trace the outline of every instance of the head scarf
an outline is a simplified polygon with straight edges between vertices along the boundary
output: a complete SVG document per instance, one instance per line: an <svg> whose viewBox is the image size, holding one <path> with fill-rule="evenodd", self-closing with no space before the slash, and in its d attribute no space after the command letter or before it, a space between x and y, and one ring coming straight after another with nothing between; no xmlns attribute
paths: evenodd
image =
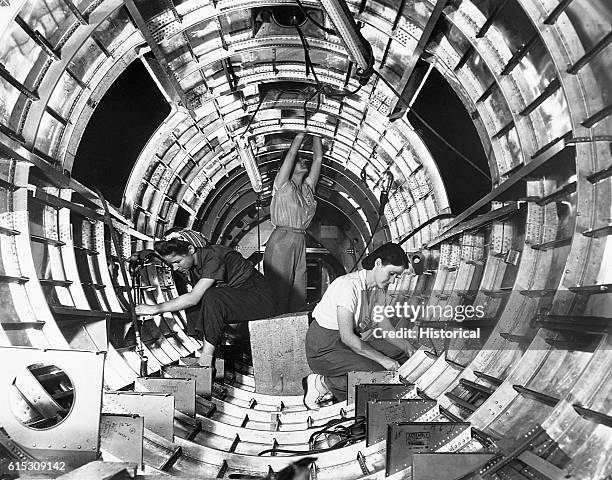
<svg viewBox="0 0 612 480"><path fill-rule="evenodd" d="M173 238L179 239L189 243L195 247L205 248L210 244L209 240L201 233L188 229L183 229L181 230L175 231L168 234L164 237L164 240L169 240Z"/></svg>

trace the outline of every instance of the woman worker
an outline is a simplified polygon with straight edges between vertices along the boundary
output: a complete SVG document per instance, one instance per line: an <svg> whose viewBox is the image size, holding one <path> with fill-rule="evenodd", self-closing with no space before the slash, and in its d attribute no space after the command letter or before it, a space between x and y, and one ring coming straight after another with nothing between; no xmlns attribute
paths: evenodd
<svg viewBox="0 0 612 480"><path fill-rule="evenodd" d="M386 337L378 341L375 349L372 341L365 342L359 335L373 327L371 320L372 308L376 305L384 305L385 291L389 284L408 267L408 257L399 245L392 243L385 243L363 259L361 270L339 277L332 282L313 312L313 319L306 336L306 353L308 364L314 373L304 379L304 403L308 408L317 409L319 402L331 392L339 402L347 399L347 379L346 374L350 371L369 371L396 370L400 364L388 355L411 354L416 350L406 339ZM376 326L388 331L394 329L389 319L384 317Z"/></svg>
<svg viewBox="0 0 612 480"><path fill-rule="evenodd" d="M310 167L307 159L298 155L298 151L305 137L305 133L297 133L284 159L274 182L272 201L270 207L271 221L275 228L267 241L264 256L264 273L273 286L277 299L277 313L282 313L298 311L306 302L306 245L305 232L314 217L317 203L313 194L320 174L323 152L321 138L313 135L313 161Z"/></svg>
<svg viewBox="0 0 612 480"><path fill-rule="evenodd" d="M191 291L158 305L137 305L136 315L151 315L182 310L200 304L199 315L188 315L187 334L200 338L203 342L199 363L203 365L211 365L215 348L218 343L227 324L244 322L271 316L274 312L275 302L272 288L262 275L238 251L219 245L209 245L205 247L199 247L178 238L155 242L154 247L156 253L177 272L183 275L188 283L192 285Z"/></svg>

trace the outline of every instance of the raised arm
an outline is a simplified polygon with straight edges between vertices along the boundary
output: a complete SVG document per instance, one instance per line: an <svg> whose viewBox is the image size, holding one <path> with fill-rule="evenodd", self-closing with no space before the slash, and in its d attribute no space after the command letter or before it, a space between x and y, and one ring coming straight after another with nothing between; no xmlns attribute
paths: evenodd
<svg viewBox="0 0 612 480"><path fill-rule="evenodd" d="M298 133L295 137L275 178L274 185L279 188L289 181L298 151L305 137L305 133Z"/></svg>
<svg viewBox="0 0 612 480"><path fill-rule="evenodd" d="M321 137L313 135L313 160L308 177L306 179L313 191L314 191L320 175L323 155L323 149Z"/></svg>

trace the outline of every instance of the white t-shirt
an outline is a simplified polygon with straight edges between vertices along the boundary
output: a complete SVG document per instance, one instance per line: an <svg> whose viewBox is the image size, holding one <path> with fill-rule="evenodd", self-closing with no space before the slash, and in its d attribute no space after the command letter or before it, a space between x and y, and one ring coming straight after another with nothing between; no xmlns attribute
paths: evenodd
<svg viewBox="0 0 612 480"><path fill-rule="evenodd" d="M332 330L339 330L337 314L337 307L341 306L352 312L354 317L354 327L358 326L360 321L371 314L371 308L382 300L383 306L384 302L385 291L381 289L368 290L366 284L366 269L356 271L337 278L330 284L322 298L313 311L313 316L320 326Z"/></svg>

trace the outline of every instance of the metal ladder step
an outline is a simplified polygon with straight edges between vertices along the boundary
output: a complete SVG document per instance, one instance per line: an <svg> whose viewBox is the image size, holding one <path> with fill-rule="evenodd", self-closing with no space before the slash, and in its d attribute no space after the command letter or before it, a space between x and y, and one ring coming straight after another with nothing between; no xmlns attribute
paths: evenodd
<svg viewBox="0 0 612 480"><path fill-rule="evenodd" d="M0 283L12 283L23 284L29 281L29 278L24 276L18 276L0 275Z"/></svg>
<svg viewBox="0 0 612 480"><path fill-rule="evenodd" d="M569 237L561 239L552 241L539 244L535 244L531 245L532 249L540 251L545 251L561 247L570 245L572 241L572 237Z"/></svg>
<svg viewBox="0 0 612 480"><path fill-rule="evenodd" d="M454 404L460 408L464 409L471 413L475 412L478 408L478 407L452 393L445 393L444 395Z"/></svg>
<svg viewBox="0 0 612 480"><path fill-rule="evenodd" d="M477 391L479 393L488 397L494 393L495 389L477 383L466 379L460 379L459 384L471 390Z"/></svg>
<svg viewBox="0 0 612 480"><path fill-rule="evenodd" d="M604 294L609 292L612 288L612 284L608 283L609 284L591 285L577 286L573 287L569 287L568 290L579 295L585 295Z"/></svg>
<svg viewBox="0 0 612 480"><path fill-rule="evenodd" d="M15 331L27 329L41 329L45 325L45 321L30 321L26 322L1 322L0 324L3 330L8 331Z"/></svg>
<svg viewBox="0 0 612 480"><path fill-rule="evenodd" d="M490 382L497 386L501 385L504 381L500 379L484 373L485 372L477 371L473 371L474 375Z"/></svg>
<svg viewBox="0 0 612 480"><path fill-rule="evenodd" d="M539 290L520 290L519 292L520 294L529 298L538 298L550 296L552 296L558 291L555 289L543 289Z"/></svg>
<svg viewBox="0 0 612 480"><path fill-rule="evenodd" d="M555 407L560 400L559 399L543 393L535 391L520 385L513 385L513 389L518 392L521 396L538 401L540 403L547 405L551 407Z"/></svg>
<svg viewBox="0 0 612 480"><path fill-rule="evenodd" d="M9 236L14 236L19 235L22 233L20 231L13 229L1 226L0 227L0 234L8 235Z"/></svg>
<svg viewBox="0 0 612 480"><path fill-rule="evenodd" d="M69 280L44 279L38 279L39 283L45 286L54 286L67 287L73 284L73 282Z"/></svg>
<svg viewBox="0 0 612 480"><path fill-rule="evenodd" d="M37 243L41 243L53 246L66 246L65 242L50 238L36 235L32 234L30 234L30 240Z"/></svg>
<svg viewBox="0 0 612 480"><path fill-rule="evenodd" d="M582 232L582 235L592 238L599 238L607 236L612 235L612 225L608 225L606 226L601 227L594 229L592 229Z"/></svg>
<svg viewBox="0 0 612 480"><path fill-rule="evenodd" d="M499 335L504 339L512 343L516 343L522 345L527 345L531 343L533 339L533 337L531 337L523 335L516 335L508 333L500 333Z"/></svg>
<svg viewBox="0 0 612 480"><path fill-rule="evenodd" d="M568 196L576 192L577 184L575 181L560 188L556 191L546 196L540 198L536 202L537 205L542 206L564 199Z"/></svg>
<svg viewBox="0 0 612 480"><path fill-rule="evenodd" d="M587 180L592 183L594 184L611 176L612 176L612 165L611 165L606 168L587 176Z"/></svg>
<svg viewBox="0 0 612 480"><path fill-rule="evenodd" d="M572 316L550 315L544 315L536 318L536 324L542 327L552 330L568 331L575 332L579 334L590 335L601 335L605 333L607 328L612 324L612 318L595 316Z"/></svg>
<svg viewBox="0 0 612 480"><path fill-rule="evenodd" d="M599 424L607 426L612 428L612 417L603 413L592 410L577 404L572 404L574 410L583 418L589 421Z"/></svg>
<svg viewBox="0 0 612 480"><path fill-rule="evenodd" d="M495 290L483 290L482 293L486 296L490 297L491 298L502 298L509 295L512 291L512 287L506 287Z"/></svg>

